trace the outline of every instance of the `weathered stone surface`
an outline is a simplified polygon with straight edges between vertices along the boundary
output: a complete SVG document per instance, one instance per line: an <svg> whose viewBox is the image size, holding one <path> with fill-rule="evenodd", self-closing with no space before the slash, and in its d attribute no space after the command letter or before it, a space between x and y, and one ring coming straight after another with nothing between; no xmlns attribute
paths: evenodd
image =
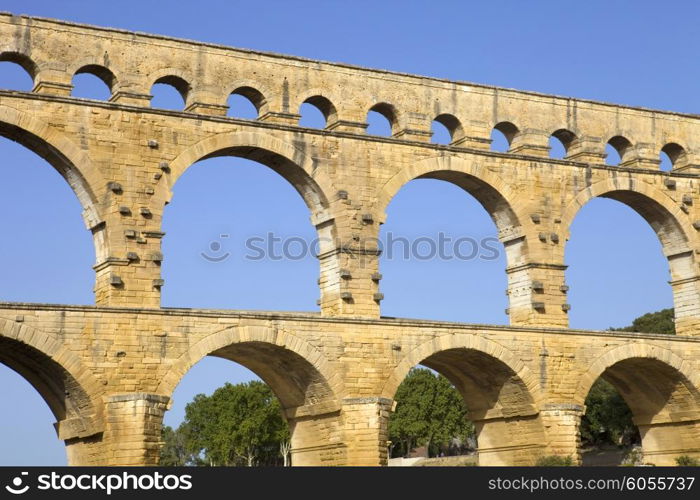
<svg viewBox="0 0 700 500"><path fill-rule="evenodd" d="M423 363L447 375L465 398L478 432L482 464L531 464L540 454L578 455L578 428L587 391L599 375L617 384L634 413L649 461L668 465L679 454L700 455L700 287L698 253L700 120L693 116L427 78L48 20L0 14L0 58L21 63L35 79L33 92L0 91L0 133L39 153L66 178L83 205L86 227L95 235L95 307L0 303L0 360L25 375L52 408L71 464L147 465L157 463L161 421L175 387L191 366L208 354L242 363L265 379L278 394L291 428L294 464L385 464L387 427L395 390L413 365ZM320 314L262 313L168 309L160 308L162 215L178 177L197 160L214 155L242 156L263 163L287 179L303 196L319 235L327 241L320 249ZM388 203L403 185L420 176L452 182L474 195L493 218L506 249L510 326L487 326L380 318L381 281L377 248L362 243L377 237ZM568 330L564 248L571 222L585 203L598 196L619 200L639 212L657 232L670 266L678 335L673 337ZM73 74L94 72L110 86L113 96L107 103L70 97ZM183 112L150 108L150 87L158 81L173 83L187 101ZM259 120L226 118L226 100L233 91L245 95L259 108ZM299 106L306 101L318 106L328 121L324 131L297 126ZM392 119L392 138L366 135L366 113L372 108ZM453 142L447 146L428 143L433 118L450 128ZM488 151L491 129L501 130L512 142L509 154ZM569 152L564 160L548 159L548 137L560 138ZM621 151L621 166L603 165L607 141ZM675 160L673 172L658 172L658 153L663 149Z"/></svg>

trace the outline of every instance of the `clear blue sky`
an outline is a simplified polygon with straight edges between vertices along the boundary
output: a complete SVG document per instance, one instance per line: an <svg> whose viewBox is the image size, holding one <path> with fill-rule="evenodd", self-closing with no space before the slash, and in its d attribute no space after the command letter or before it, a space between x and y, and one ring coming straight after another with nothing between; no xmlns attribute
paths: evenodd
<svg viewBox="0 0 700 500"><path fill-rule="evenodd" d="M606 1L571 2L283 1L137 1L103 2L2 0L2 10L160 34L399 71L684 112L700 112L697 23L700 7L696 2ZM306 207L291 186L264 166L239 159L214 159L194 166L179 180L165 218L163 305L243 309L316 310L318 263L313 259L253 262L242 259L246 237L271 233L314 238ZM92 304L94 253L90 236L83 226L79 205L68 185L48 164L24 148L0 137L0 225L4 239L0 251L0 294L1 300ZM638 315L672 305L668 268L654 233L636 213L612 200L593 200L574 221L566 256L573 327L598 329L627 325ZM492 261L382 260L383 315L506 324L504 258ZM452 236L495 237L495 227L475 199L449 184L426 180L409 183L392 201L384 231L411 238L435 235L440 231ZM65 464L64 448L54 435L52 414L26 381L0 365L0 400L6 405L0 413L0 464ZM228 361L208 360L197 365L179 386L166 422L176 426L183 417L184 405L198 392L209 393L226 381L241 382L255 375ZM20 88L29 84L6 63L0 63L0 87ZM233 256L217 265L199 256L216 240ZM76 94L99 97L99 90L86 78ZM153 105L176 106L177 101L162 88ZM313 116L304 116L305 123L315 124Z"/></svg>

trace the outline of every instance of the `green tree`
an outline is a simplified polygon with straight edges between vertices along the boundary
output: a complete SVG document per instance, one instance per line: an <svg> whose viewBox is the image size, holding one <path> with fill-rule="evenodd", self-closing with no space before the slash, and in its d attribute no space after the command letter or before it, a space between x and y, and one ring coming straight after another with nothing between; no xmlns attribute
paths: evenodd
<svg viewBox="0 0 700 500"><path fill-rule="evenodd" d="M624 400L611 384L599 377L591 388L585 402L587 410L582 420L581 431L582 442L593 445L611 444L620 445L629 445L640 440L638 431L632 420L632 413Z"/></svg>
<svg viewBox="0 0 700 500"><path fill-rule="evenodd" d="M193 456L190 451L189 440L189 429L184 423L175 429L165 425L162 429L162 439L164 443L161 449L160 456L160 465L165 466L176 466L197 465L198 457Z"/></svg>
<svg viewBox="0 0 700 500"><path fill-rule="evenodd" d="M209 396L200 393L186 407L184 421L176 431L165 427L163 437L165 442L161 460L162 465L181 465L183 461L188 465L232 466L276 465L281 462L280 450L289 450L283 445L289 441L289 430L283 418L278 400L267 385L257 380L246 383L234 385L227 383Z"/></svg>
<svg viewBox="0 0 700 500"><path fill-rule="evenodd" d="M413 368L397 390L395 398L396 402L396 409L389 422L389 438L392 443L392 455L407 455L415 446L425 445L432 454L441 448L450 444L455 437L463 440L474 435L473 424L467 420L467 410L460 395L445 377L423 368Z"/></svg>
<svg viewBox="0 0 700 500"><path fill-rule="evenodd" d="M621 328L612 328L609 330L618 331L660 334L675 334L674 311L671 307L655 312L645 314L633 320L632 325Z"/></svg>

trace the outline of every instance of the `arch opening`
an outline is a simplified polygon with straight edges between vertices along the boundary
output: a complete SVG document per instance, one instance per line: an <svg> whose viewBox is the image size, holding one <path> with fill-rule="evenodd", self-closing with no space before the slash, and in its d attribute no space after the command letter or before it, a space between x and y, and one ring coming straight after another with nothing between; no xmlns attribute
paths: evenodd
<svg viewBox="0 0 700 500"><path fill-rule="evenodd" d="M550 158L559 159L563 159L567 156L569 149L577 137L571 131L564 129L559 129L552 133L549 140L550 152Z"/></svg>
<svg viewBox="0 0 700 500"><path fill-rule="evenodd" d="M187 374L181 378L174 373L164 379L166 392L174 391L174 406L165 416L166 430L166 445L161 456L162 465L181 465L196 463L201 460L214 465L320 465L317 447L327 448L340 431L339 408L334 392L323 373L302 354L283 345L255 339L232 341L229 337L227 346L219 347L219 340L214 340L215 348L201 357L199 353L191 353L192 360L176 369ZM188 453L178 455L167 442L178 434L180 438L192 442ZM227 380L227 385L216 390L209 398L195 395L203 388L208 392L216 388L216 380ZM213 434L222 438L222 431L227 433L223 449L217 440L208 438ZM194 428L197 435L194 439L186 435ZM201 414L201 408L210 408L204 419ZM172 463L173 458L190 462ZM185 407L185 403L194 397L193 402ZM251 337L258 337L253 328Z"/></svg>
<svg viewBox="0 0 700 500"><path fill-rule="evenodd" d="M412 368L406 374L403 362L395 380L405 376L392 393L396 403L395 413L390 418L389 428L390 452L395 456L428 455L435 456L437 452L446 455L460 454L451 465L533 465L544 449L543 429L533 395L521 377L505 362L483 351L468 347L456 347L434 352L419 362L423 369ZM410 448L411 444L425 446L423 450ZM460 399L463 406L459 406L456 399ZM478 460L473 452L478 450ZM431 425L423 425L424 420Z"/></svg>
<svg viewBox="0 0 700 500"><path fill-rule="evenodd" d="M686 160L686 152L683 147L676 143L668 143L660 150L660 169L663 171L671 171L674 167L681 166Z"/></svg>
<svg viewBox="0 0 700 500"><path fill-rule="evenodd" d="M317 231L309 221L309 211L312 215L327 208L326 199L319 186L294 162L276 153L253 147L233 147L215 151L195 163L175 184L173 201L165 208L163 251L169 257L163 263L163 274L169 286L163 288L162 303L173 306L279 310L314 310L318 293L317 281L319 270L317 255L321 244L316 238L330 237L332 227L326 224ZM207 203L202 205L201 192L208 192ZM193 212L192 205L200 208Z"/></svg>
<svg viewBox="0 0 700 500"><path fill-rule="evenodd" d="M522 240L515 241L506 246L499 240L517 226L517 219L504 198L493 188L484 182L467 174L455 171L435 171L421 176L405 184L394 196L386 209L387 219L380 229L380 244L382 248L379 264L383 277L381 287L385 297L382 306L383 314L396 317L412 317L495 324L507 323L506 309L508 300L502 292L507 286L507 277L503 270L509 261L517 258ZM419 288L421 293L411 292Z"/></svg>
<svg viewBox="0 0 700 500"><path fill-rule="evenodd" d="M236 89L230 94L227 103L229 107L227 112L227 116L232 117L253 120L257 119L263 114L266 103L264 95L256 89L248 86L244 86Z"/></svg>
<svg viewBox="0 0 700 500"><path fill-rule="evenodd" d="M509 151L513 141L520 130L513 124L509 122L499 122L494 127L491 134L491 151L500 152L504 153Z"/></svg>
<svg viewBox="0 0 700 500"><path fill-rule="evenodd" d="M566 284L570 286L569 301L573 305L569 315L572 328L602 329L629 324L636 316L673 306L673 289L668 285L669 279L678 279L689 272L687 259L692 258L684 252L686 238L675 218L656 202L642 194L630 191L611 191L589 201L581 208L569 229L570 238L565 248ZM584 235L596 235L595 239L578 237Z"/></svg>
<svg viewBox="0 0 700 500"><path fill-rule="evenodd" d="M440 114L434 118L431 126L433 134L431 141L437 144L451 144L464 136L464 132L460 122L454 115L448 114Z"/></svg>
<svg viewBox="0 0 700 500"><path fill-rule="evenodd" d="M95 412L92 400L80 382L67 370L53 359L33 346L9 337L0 336L0 364L8 369L0 369L0 385L3 397L7 399L12 397L14 412L4 412L0 417L0 434L6 453L12 453L12 463L7 465L19 465L18 457L27 464L36 465L66 465L66 450L60 439L71 439L67 443L79 441L78 437L66 434L61 428L62 422L79 420L83 422L83 429L91 428L91 419ZM27 391L25 386L16 387L17 375L31 386L31 392ZM8 443L17 443L18 449L8 447ZM45 406L34 397L35 393L39 395ZM47 419L46 406L53 417ZM1 456L0 461L9 460L10 456Z"/></svg>
<svg viewBox="0 0 700 500"><path fill-rule="evenodd" d="M620 165L627 161L632 151L632 145L629 140L622 136L613 136L608 142L605 149L606 155L606 164L612 166Z"/></svg>
<svg viewBox="0 0 700 500"><path fill-rule="evenodd" d="M155 108L178 110L182 110L186 107L191 89L190 84L182 78L174 75L167 75L159 78L154 82L151 88L151 106Z"/></svg>
<svg viewBox="0 0 700 500"><path fill-rule="evenodd" d="M5 53L0 54L0 88L28 92L32 91L37 68L31 60L25 56L15 53Z"/></svg>
<svg viewBox="0 0 700 500"><path fill-rule="evenodd" d="M75 97L85 98L99 100L109 100L117 80L114 75L108 68L98 65L84 65L75 72L72 83L73 87L71 95Z"/></svg>
<svg viewBox="0 0 700 500"><path fill-rule="evenodd" d="M632 452L633 448L641 444L641 440L637 426L633 423L633 416L629 407L614 385L600 376L592 386L585 400L586 411L582 417L580 430L582 466L616 466L636 459Z"/></svg>
<svg viewBox="0 0 700 500"><path fill-rule="evenodd" d="M367 120L368 126L366 130L367 134L389 137L395 134L398 130L398 123L397 119L398 115L395 107L391 104L382 102L376 104L369 109L367 116Z"/></svg>
<svg viewBox="0 0 700 500"><path fill-rule="evenodd" d="M5 265L0 293L1 300L26 302L93 304L94 273L91 267L96 259L96 250L102 247L99 232L91 237L85 230L85 225L94 215L90 213L92 201L77 170L63 155L37 137L24 130L6 123L0 123L0 151L4 160L2 170L4 181L0 187L0 208L6 214L15 214L4 219L2 227L4 232L13 236L6 239L0 250L0 259L13 265ZM51 286L46 283L60 283L60 286Z"/></svg>
<svg viewBox="0 0 700 500"><path fill-rule="evenodd" d="M337 121L337 112L335 107L330 100L320 95L316 95L308 98L304 101L300 107L300 116L299 125L305 127L322 129L327 127L328 125Z"/></svg>
<svg viewBox="0 0 700 500"><path fill-rule="evenodd" d="M611 409L619 414L603 415L609 421L614 433L622 434L616 438L625 441L629 445L642 444L642 457L637 458L638 463L649 463L657 465L675 465L675 459L683 455L700 456L700 440L697 404L700 403L700 394L697 387L680 371L666 362L652 357L636 357L632 356L612 363L605 367L593 386L589 388L587 403L600 386L613 388L624 401L624 405L619 401ZM610 412L611 408L605 410Z"/></svg>

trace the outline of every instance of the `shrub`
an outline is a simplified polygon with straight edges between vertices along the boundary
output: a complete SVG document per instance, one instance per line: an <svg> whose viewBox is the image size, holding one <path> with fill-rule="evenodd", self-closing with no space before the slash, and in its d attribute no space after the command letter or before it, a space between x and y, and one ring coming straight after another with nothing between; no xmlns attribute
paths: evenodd
<svg viewBox="0 0 700 500"><path fill-rule="evenodd" d="M641 447L638 446L633 448L626 454L621 463L621 465L626 466L639 466L643 464L643 453Z"/></svg>
<svg viewBox="0 0 700 500"><path fill-rule="evenodd" d="M675 461L678 466L700 466L700 460L694 458L687 455L681 455L683 456L676 457Z"/></svg>
<svg viewBox="0 0 700 500"><path fill-rule="evenodd" d="M564 457L551 455L552 456L544 456L539 458L536 462L535 466L545 466L549 467L554 466L573 466L573 461L571 456Z"/></svg>

